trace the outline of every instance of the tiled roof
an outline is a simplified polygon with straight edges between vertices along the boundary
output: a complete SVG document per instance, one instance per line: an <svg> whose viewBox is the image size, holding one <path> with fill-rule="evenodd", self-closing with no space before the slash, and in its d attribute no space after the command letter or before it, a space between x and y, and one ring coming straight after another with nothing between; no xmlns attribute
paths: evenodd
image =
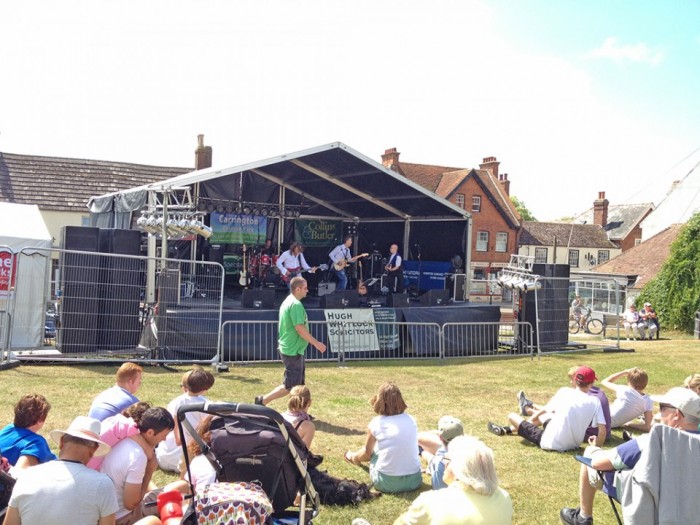
<svg viewBox="0 0 700 525"><path fill-rule="evenodd" d="M648 213L654 209L653 203L642 203L644 204L610 205L608 208L608 213L607 224L604 228L611 240L617 241L621 241L626 238L635 227L646 217ZM585 221L589 224L593 224L594 218L594 211L591 207L573 220L579 223Z"/></svg>
<svg viewBox="0 0 700 525"><path fill-rule="evenodd" d="M521 218L510 198L505 192L502 186L488 170L473 170L476 175L495 197L498 201L501 207L505 212L510 214L516 225L520 224Z"/></svg>
<svg viewBox="0 0 700 525"><path fill-rule="evenodd" d="M522 223L522 227L519 244L523 246L527 245L536 246L553 246L555 237L558 246L584 247L588 248L611 249L619 247L609 240L605 232L600 226L589 224L556 223L527 221Z"/></svg>
<svg viewBox="0 0 700 525"><path fill-rule="evenodd" d="M85 212L88 200L91 196L114 192L166 179L174 176L193 171L193 168L152 166L118 162L23 155L0 152L0 201L24 204L36 204L43 210Z"/></svg>
<svg viewBox="0 0 700 525"><path fill-rule="evenodd" d="M661 267L669 257L671 244L675 241L683 225L675 224L663 230L654 236L605 263L594 267L591 271L608 274L633 275L639 276L633 288L641 288L657 275Z"/></svg>
<svg viewBox="0 0 700 525"><path fill-rule="evenodd" d="M435 193L443 174L450 172L461 171L463 168L437 166L433 165L416 164L401 162L399 164L401 171L408 179L420 185Z"/></svg>

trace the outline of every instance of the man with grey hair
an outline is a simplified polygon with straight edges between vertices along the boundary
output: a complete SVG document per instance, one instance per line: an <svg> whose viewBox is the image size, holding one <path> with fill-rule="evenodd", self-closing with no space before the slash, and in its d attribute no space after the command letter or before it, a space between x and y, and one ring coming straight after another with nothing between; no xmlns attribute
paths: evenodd
<svg viewBox="0 0 700 525"><path fill-rule="evenodd" d="M491 525L511 525L513 510L511 498L505 490L499 487L495 469L493 451L477 438L470 436L457 436L448 443L448 457L450 461L445 470L444 480L449 486L444 489L427 491L419 495L410 506L408 510L395 521L394 525L407 525L417 523L428 523L435 525L458 523L487 523Z"/></svg>
<svg viewBox="0 0 700 525"><path fill-rule="evenodd" d="M613 449L603 450L595 446L588 446L583 456L590 458L590 468L583 464L580 469L579 484L580 507L576 508L564 508L559 512L562 523L570 525L593 525L593 503L597 489L601 490L607 495L617 499L615 480L616 471L633 469L649 442L649 433L626 442ZM687 432L697 434L700 421L700 397L688 388L673 387L660 400L660 415L662 424ZM599 478L598 471L604 471L603 479Z"/></svg>

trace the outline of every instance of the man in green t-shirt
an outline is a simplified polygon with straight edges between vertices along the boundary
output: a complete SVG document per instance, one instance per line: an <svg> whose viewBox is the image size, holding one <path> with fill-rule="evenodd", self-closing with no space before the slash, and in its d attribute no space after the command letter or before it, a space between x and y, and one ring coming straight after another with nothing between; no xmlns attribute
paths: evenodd
<svg viewBox="0 0 700 525"><path fill-rule="evenodd" d="M285 369L283 383L267 394L255 397L255 404L266 405L272 400L286 396L294 386L305 384L305 350L309 343L321 353L326 352L326 345L313 337L308 330L308 321L305 309L301 301L308 293L307 281L301 277L293 277L290 282L290 294L281 305L279 313L278 336L278 346Z"/></svg>

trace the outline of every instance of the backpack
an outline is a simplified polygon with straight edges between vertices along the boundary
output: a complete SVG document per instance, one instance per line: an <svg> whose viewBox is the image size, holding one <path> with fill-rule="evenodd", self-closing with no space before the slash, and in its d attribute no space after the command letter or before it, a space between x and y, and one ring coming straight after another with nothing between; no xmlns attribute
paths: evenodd
<svg viewBox="0 0 700 525"><path fill-rule="evenodd" d="M182 524L193 525L231 525L239 523L244 523L250 525L265 525L272 514L272 505L262 488L256 483L237 482L233 483L219 482L196 488L192 503L183 518Z"/></svg>

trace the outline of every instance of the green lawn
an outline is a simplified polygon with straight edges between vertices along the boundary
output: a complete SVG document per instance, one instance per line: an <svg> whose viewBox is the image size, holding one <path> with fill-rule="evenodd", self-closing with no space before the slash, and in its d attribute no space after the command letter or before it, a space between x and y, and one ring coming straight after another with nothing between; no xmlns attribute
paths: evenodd
<svg viewBox="0 0 700 525"><path fill-rule="evenodd" d="M423 361L352 362L343 368L328 364L310 364L306 375L314 400L312 412L317 419L317 432L313 449L326 457L323 465L332 475L368 481L367 471L342 461L342 451L363 444L368 421L373 415L367 401L384 380L397 382L421 430L433 428L441 415L450 414L462 419L465 431L481 438L494 449L501 485L510 492L515 507L514 524L559 524L558 511L563 506L575 506L577 499L577 466L572 453L543 452L517 437L497 437L487 432L486 421L505 422L505 414L517 409L516 394L521 388L535 401L545 402L565 381L569 366L585 363L595 369L599 378L632 366L644 367L650 375L649 393L660 393L683 382L684 377L697 370L699 343L683 335L676 338L633 343L636 353L604 353L599 350L548 356L533 360L529 358L501 359L456 359L445 362ZM42 434L67 426L74 416L86 413L94 395L112 384L116 366L24 366L0 372L3 395L0 404L0 424L12 422L12 407L21 394L35 392L43 393L53 405ZM282 365L235 366L228 372L216 375L216 383L208 396L211 400L251 402L255 395L266 392L281 380ZM315 524L349 524L354 517L365 517L375 525L390 524L416 496L415 492L402 495L385 495L375 501L352 508L323 507ZM180 374L149 366L145 372L140 398L163 406L180 393ZM614 523L606 498L597 498L596 523ZM158 471L155 481L160 485L174 477ZM614 431L610 443L614 446L620 442L620 431ZM271 406L282 411L285 403L281 400Z"/></svg>

